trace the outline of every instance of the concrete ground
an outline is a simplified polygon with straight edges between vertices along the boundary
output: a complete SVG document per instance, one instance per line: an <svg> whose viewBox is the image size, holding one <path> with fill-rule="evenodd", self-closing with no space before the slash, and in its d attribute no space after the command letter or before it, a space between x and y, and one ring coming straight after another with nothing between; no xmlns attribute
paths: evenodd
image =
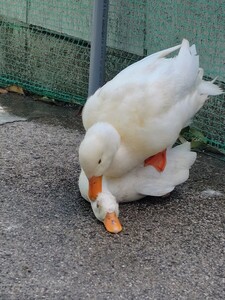
<svg viewBox="0 0 225 300"><path fill-rule="evenodd" d="M0 300L22 300L45 299L52 300L73 299L191 299L225 299L225 162L203 154L198 155L197 161L191 170L190 179L184 184L180 186L167 198L147 198L141 201L120 205L120 218L124 229L119 235L112 235L106 232L102 224L95 219L89 204L81 198L77 184L79 169L77 150L83 134L80 116L76 108L54 106L13 94L8 94L0 96L0 105L11 114L17 115L17 122L0 124ZM0 118L4 119L4 110Z"/></svg>

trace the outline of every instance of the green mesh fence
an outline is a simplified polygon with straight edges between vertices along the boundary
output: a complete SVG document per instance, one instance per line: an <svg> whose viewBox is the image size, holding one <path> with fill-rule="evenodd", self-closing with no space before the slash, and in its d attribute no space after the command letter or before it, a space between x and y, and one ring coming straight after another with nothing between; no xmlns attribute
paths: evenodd
<svg viewBox="0 0 225 300"><path fill-rule="evenodd" d="M109 80L127 65L130 64L144 56L180 43L184 36L191 42L196 44L198 53L200 54L200 65L204 68L205 76L209 80L218 76L218 84L224 89L225 75L225 36L224 32L225 24L225 2L221 0L220 1L198 0L181 1L153 0L145 0L139 1L135 0L110 1L109 15L109 19L107 63L107 80ZM225 103L224 96L213 97L196 116L192 125L199 130L195 138L208 143L216 147L225 153ZM120 52L115 54L115 48ZM189 137L189 132L186 132L186 136Z"/></svg>
<svg viewBox="0 0 225 300"><path fill-rule="evenodd" d="M87 96L90 48L91 25L93 1L89 0L0 0L0 85L4 86L12 84L17 84L32 92L68 102L84 103ZM128 65L151 53L180 43L183 37L189 39L191 43L195 43L200 57L200 63L205 71L205 76L209 79L218 76L218 83L223 87L225 80L224 62L225 58L225 1L193 0L186 1L162 0L111 0L109 6L106 69L106 81L114 77L117 73ZM225 152L225 105L224 96L210 100L196 117L193 124L201 133L205 141Z"/></svg>
<svg viewBox="0 0 225 300"><path fill-rule="evenodd" d="M56 0L47 1L29 0L0 0L0 81L1 85L17 84L32 92L65 101L83 103L86 99L88 83L88 76L90 49L90 23L92 11L91 1L86 0L80 1L66 0L62 1Z"/></svg>

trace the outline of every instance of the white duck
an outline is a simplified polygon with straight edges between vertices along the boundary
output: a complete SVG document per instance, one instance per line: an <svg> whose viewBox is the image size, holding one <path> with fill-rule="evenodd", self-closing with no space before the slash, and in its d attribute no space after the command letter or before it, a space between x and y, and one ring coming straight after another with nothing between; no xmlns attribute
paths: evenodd
<svg viewBox="0 0 225 300"><path fill-rule="evenodd" d="M184 39L182 44L159 52L149 56L123 70L117 76L95 92L86 102L83 112L83 124L87 131L79 149L79 158L81 166L89 181L89 197L94 201L102 189L102 176L111 177L120 177L146 161L146 165L154 163L155 167L162 172L166 164L166 156L164 150L174 144L182 128L186 126L204 103L208 95L217 95L222 93L221 89L212 82L203 81L203 70L199 68L199 59L197 55L195 45L190 47L188 41ZM165 56L180 48L177 56L173 58L166 58ZM156 155L153 160L147 158Z"/></svg>
<svg viewBox="0 0 225 300"><path fill-rule="evenodd" d="M103 188L102 192L98 194L96 201L90 201L88 190L89 187L88 180L82 169L79 180L79 186L82 197L91 203L92 208L96 218L104 223L106 228L109 232L116 233L122 230L122 228L118 219L119 211L118 203L132 201L140 199L148 195L153 196L162 196L172 191L175 187L175 186L184 182L189 178L189 170L196 158L196 153L190 151L190 143L188 142L167 150L167 163L163 172L159 172L152 166L139 166L122 176L117 178L107 177L103 176Z"/></svg>

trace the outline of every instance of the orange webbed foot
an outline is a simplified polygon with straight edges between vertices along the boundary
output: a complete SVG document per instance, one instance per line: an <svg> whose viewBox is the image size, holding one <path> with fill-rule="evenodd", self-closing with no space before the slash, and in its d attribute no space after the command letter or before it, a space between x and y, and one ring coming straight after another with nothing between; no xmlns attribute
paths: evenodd
<svg viewBox="0 0 225 300"><path fill-rule="evenodd" d="M166 150L163 151L158 153L148 158L144 161L144 166L153 166L156 170L160 172L164 171L164 170L166 166Z"/></svg>

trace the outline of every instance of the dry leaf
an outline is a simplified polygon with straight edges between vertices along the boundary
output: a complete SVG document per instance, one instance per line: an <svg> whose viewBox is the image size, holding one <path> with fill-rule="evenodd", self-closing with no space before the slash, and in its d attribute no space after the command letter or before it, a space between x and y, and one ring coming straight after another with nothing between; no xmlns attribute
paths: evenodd
<svg viewBox="0 0 225 300"><path fill-rule="evenodd" d="M0 94L5 94L9 92L5 89L1 88L0 88Z"/></svg>
<svg viewBox="0 0 225 300"><path fill-rule="evenodd" d="M19 94L24 95L24 92L22 88L18 86L14 85L10 86L5 89L10 92L18 93Z"/></svg>

